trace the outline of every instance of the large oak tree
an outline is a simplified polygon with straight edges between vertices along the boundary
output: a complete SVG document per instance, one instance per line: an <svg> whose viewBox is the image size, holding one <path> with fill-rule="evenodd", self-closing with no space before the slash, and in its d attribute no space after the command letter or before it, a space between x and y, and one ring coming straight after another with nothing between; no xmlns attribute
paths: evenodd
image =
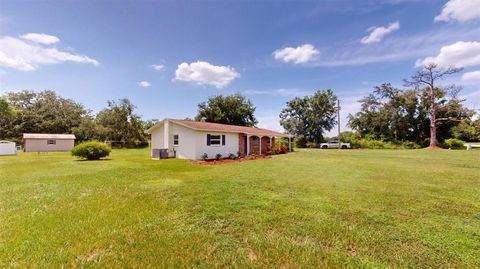
<svg viewBox="0 0 480 269"><path fill-rule="evenodd" d="M237 93L230 95L219 95L214 97L210 97L207 102L200 103L198 106L198 113L194 120L201 121L246 126L256 126L257 121L254 115L255 109L251 101L242 95Z"/></svg>

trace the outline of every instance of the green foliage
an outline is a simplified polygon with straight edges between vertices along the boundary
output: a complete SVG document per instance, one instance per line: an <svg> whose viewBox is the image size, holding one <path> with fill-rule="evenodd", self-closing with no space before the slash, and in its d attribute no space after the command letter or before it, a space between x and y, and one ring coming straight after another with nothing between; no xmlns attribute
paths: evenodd
<svg viewBox="0 0 480 269"><path fill-rule="evenodd" d="M0 97L0 139L8 139L21 143L22 133L75 133L78 142L92 140L99 140L120 141L121 146L135 147L148 145L148 141L144 132L146 127L153 125L157 121L153 120L143 122L134 112L135 107L128 99L122 99L117 103L109 100L107 108L102 110L94 118L84 106L69 99L62 98L52 91L43 91L39 92L29 91L22 91L18 92L10 92Z"/></svg>
<svg viewBox="0 0 480 269"><path fill-rule="evenodd" d="M210 97L207 102L200 103L198 106L198 113L194 120L201 121L246 126L256 126L257 121L254 115L255 109L251 101L239 93L227 95L226 96L220 95L214 97Z"/></svg>
<svg viewBox="0 0 480 269"><path fill-rule="evenodd" d="M306 144L306 148L319 148L319 144L316 142L307 142Z"/></svg>
<svg viewBox="0 0 480 269"><path fill-rule="evenodd" d="M105 140L126 143L132 143L134 146L147 141L144 131L142 122L140 117L134 113L136 107L127 99L121 99L117 102L113 101L108 101L108 107L99 112L96 117L97 122L105 128Z"/></svg>
<svg viewBox="0 0 480 269"><path fill-rule="evenodd" d="M469 142L473 142L480 141L480 119L478 119L474 121L470 121L462 122L458 125L452 128L452 131L453 137L461 140Z"/></svg>
<svg viewBox="0 0 480 269"><path fill-rule="evenodd" d="M401 144L401 146L405 149L418 149L422 147L418 144L414 142L410 141L406 141Z"/></svg>
<svg viewBox="0 0 480 269"><path fill-rule="evenodd" d="M89 116L83 118L78 126L72 128L72 132L76 137L76 141L79 141L100 140L104 141L107 136L107 128L100 124L93 118Z"/></svg>
<svg viewBox="0 0 480 269"><path fill-rule="evenodd" d="M330 89L322 91L318 90L311 96L306 96L302 98L297 97L287 102L286 107L280 112L280 123L288 133L295 135L297 147L306 147L307 142L311 142L320 143L323 139L323 133L332 129L336 122L336 112L337 98Z"/></svg>
<svg viewBox="0 0 480 269"><path fill-rule="evenodd" d="M445 140L442 146L445 148L452 149L465 149L464 142L464 141L454 138L450 138Z"/></svg>
<svg viewBox="0 0 480 269"><path fill-rule="evenodd" d="M77 157L89 160L98 160L101 158L107 157L110 153L111 149L107 144L96 141L88 141L79 144L72 149L71 152L72 155Z"/></svg>
<svg viewBox="0 0 480 269"><path fill-rule="evenodd" d="M23 133L71 133L72 128L79 125L83 118L88 114L86 109L81 104L77 103L70 99L66 99L59 96L54 91L43 91L39 92L27 91L14 92L6 93L5 97L11 107L15 112L11 117L7 132L10 133L7 135L21 139ZM3 136L7 134L0 134Z"/></svg>
<svg viewBox="0 0 480 269"><path fill-rule="evenodd" d="M230 154L229 154L228 158L232 160L238 159L238 156L232 153Z"/></svg>
<svg viewBox="0 0 480 269"><path fill-rule="evenodd" d="M359 133L361 137L392 142L397 144L397 141L410 141L423 146L426 140L430 138L429 119L429 114L430 108L428 95L425 89L419 90L409 90L403 91L387 83L375 87L373 93L360 100L362 110L354 115L349 114L349 120L348 125L354 130ZM467 119L473 115L473 112L462 105L460 100L453 98L447 99L446 90L436 90L437 97L436 108L436 117L439 119ZM458 121L441 120L437 125L437 140L441 140L451 137L451 129L460 123Z"/></svg>
<svg viewBox="0 0 480 269"><path fill-rule="evenodd" d="M218 160L222 159L222 154L218 153L220 154L216 154L215 159Z"/></svg>
<svg viewBox="0 0 480 269"><path fill-rule="evenodd" d="M206 153L204 153L201 157L202 160L204 161L208 160L208 154Z"/></svg>
<svg viewBox="0 0 480 269"><path fill-rule="evenodd" d="M268 154L273 155L280 154L284 154L288 152L289 151L288 144L286 144L284 140L280 139L276 139L274 144L273 146L268 148L267 150Z"/></svg>

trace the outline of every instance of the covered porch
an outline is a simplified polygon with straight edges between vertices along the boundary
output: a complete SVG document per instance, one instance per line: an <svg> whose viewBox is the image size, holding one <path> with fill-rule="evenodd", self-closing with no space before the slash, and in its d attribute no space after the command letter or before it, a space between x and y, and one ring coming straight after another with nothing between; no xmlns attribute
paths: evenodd
<svg viewBox="0 0 480 269"><path fill-rule="evenodd" d="M275 144L275 138L281 137L288 138L288 144L289 152L291 152L291 137L287 135L277 136L279 135L259 134L251 134L239 133L239 148L238 152L243 156L258 155L267 155L269 148Z"/></svg>

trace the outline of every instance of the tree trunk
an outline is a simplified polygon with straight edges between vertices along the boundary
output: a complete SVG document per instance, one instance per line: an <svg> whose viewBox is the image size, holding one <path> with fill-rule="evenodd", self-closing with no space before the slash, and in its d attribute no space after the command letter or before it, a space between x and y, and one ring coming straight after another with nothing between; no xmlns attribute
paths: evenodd
<svg viewBox="0 0 480 269"><path fill-rule="evenodd" d="M436 114L435 99L435 95L433 86L430 86L430 141L429 148L436 148Z"/></svg>

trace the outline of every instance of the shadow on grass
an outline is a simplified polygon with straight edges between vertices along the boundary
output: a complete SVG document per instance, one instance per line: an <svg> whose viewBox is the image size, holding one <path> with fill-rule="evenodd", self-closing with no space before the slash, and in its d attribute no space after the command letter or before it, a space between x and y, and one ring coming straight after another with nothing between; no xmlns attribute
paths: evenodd
<svg viewBox="0 0 480 269"><path fill-rule="evenodd" d="M109 161L113 160L109 158L104 158L102 159L91 160L87 159L75 159L74 161L84 162L88 162L103 161Z"/></svg>

